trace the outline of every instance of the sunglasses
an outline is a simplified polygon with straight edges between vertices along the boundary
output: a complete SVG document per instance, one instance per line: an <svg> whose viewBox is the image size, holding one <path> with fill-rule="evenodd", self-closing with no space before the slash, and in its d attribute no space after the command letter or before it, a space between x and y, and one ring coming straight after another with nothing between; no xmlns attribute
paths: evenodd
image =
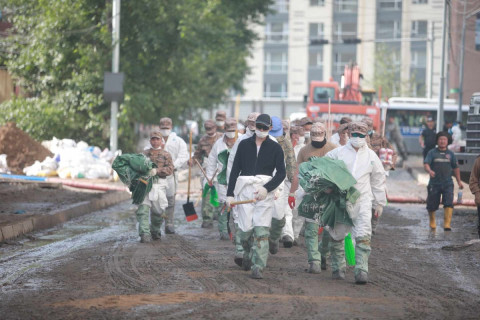
<svg viewBox="0 0 480 320"><path fill-rule="evenodd" d="M269 127L262 124L256 124L256 129L258 129L262 131L268 131L269 129Z"/></svg>
<svg viewBox="0 0 480 320"><path fill-rule="evenodd" d="M350 136L354 137L365 138L366 136L367 135L356 132L354 132L350 134L352 135Z"/></svg>

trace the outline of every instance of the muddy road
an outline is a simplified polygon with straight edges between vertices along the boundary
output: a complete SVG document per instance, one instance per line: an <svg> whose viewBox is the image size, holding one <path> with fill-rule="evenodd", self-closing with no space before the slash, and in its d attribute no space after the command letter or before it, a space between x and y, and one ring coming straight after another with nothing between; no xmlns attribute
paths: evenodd
<svg viewBox="0 0 480 320"><path fill-rule="evenodd" d="M370 259L369 283L363 286L355 285L352 267L348 267L346 281L331 280L331 269L316 275L307 273L307 256L302 237L299 245L289 249L280 248L279 253L269 257L263 280L253 280L233 262L234 245L229 241L219 241L216 229L200 229L201 219L186 224L181 206L186 200L178 196L176 216L177 235L163 235L161 240L141 245L136 231L135 206L126 203L73 220L60 227L33 234L0 247L0 319L250 319L388 318L478 319L480 312L480 243L474 242L469 246L457 246L476 238L476 213L473 208L455 208L451 232L443 232L443 213L437 212L437 231L433 233L428 230L428 219L424 205L391 204L385 210L376 234L372 239L372 252ZM425 193L425 187L416 184L406 172L399 170L389 178L389 192L407 195Z"/></svg>

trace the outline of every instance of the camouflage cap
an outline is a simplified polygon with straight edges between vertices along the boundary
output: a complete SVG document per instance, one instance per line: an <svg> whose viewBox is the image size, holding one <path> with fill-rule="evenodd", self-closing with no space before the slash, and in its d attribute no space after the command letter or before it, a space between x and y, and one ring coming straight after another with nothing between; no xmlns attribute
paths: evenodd
<svg viewBox="0 0 480 320"><path fill-rule="evenodd" d="M318 117L316 117L313 121L313 123L321 123L325 124L326 122L326 120L322 118Z"/></svg>
<svg viewBox="0 0 480 320"><path fill-rule="evenodd" d="M226 112L222 110L220 110L216 112L215 119L217 121L225 121L226 119Z"/></svg>
<svg viewBox="0 0 480 320"><path fill-rule="evenodd" d="M255 122L257 118L260 114L259 112L253 112L249 114L247 118L247 121L251 121Z"/></svg>
<svg viewBox="0 0 480 320"><path fill-rule="evenodd" d="M158 131L153 131L152 133L151 131L150 138L150 139L155 138L163 139L161 138L163 138L160 132Z"/></svg>
<svg viewBox="0 0 480 320"><path fill-rule="evenodd" d="M212 131L216 130L216 125L215 121L214 121L210 119L204 122L204 127L207 133L210 132L214 132Z"/></svg>
<svg viewBox="0 0 480 320"><path fill-rule="evenodd" d="M282 120L282 125L284 132L285 132L289 131L290 127L290 122L287 120Z"/></svg>
<svg viewBox="0 0 480 320"><path fill-rule="evenodd" d="M369 117L365 117L361 119L361 122L365 123L368 127L368 128L367 132L369 130L373 130L373 120Z"/></svg>
<svg viewBox="0 0 480 320"><path fill-rule="evenodd" d="M366 134L368 133L368 127L366 123L362 121L353 121L355 122L350 122L348 125L348 129L350 132L351 133L356 132L367 135Z"/></svg>
<svg viewBox="0 0 480 320"><path fill-rule="evenodd" d="M160 128L172 128L173 124L172 120L169 118L167 117L165 117L160 119L159 124Z"/></svg>
<svg viewBox="0 0 480 320"><path fill-rule="evenodd" d="M325 125L324 124L320 122L317 122L313 124L310 132L310 136L313 142L314 141L323 141L325 135L326 129Z"/></svg>
<svg viewBox="0 0 480 320"><path fill-rule="evenodd" d="M291 136L293 134L298 134L298 126L291 126L289 131Z"/></svg>
<svg viewBox="0 0 480 320"><path fill-rule="evenodd" d="M235 118L227 118L225 124L225 131L235 131L237 128L237 122Z"/></svg>
<svg viewBox="0 0 480 320"><path fill-rule="evenodd" d="M300 125L303 126L309 124L313 124L313 122L311 118L309 117L305 117L301 119L300 120Z"/></svg>
<svg viewBox="0 0 480 320"><path fill-rule="evenodd" d="M353 121L352 118L351 118L347 116L343 117L340 120L340 124L347 124Z"/></svg>
<svg viewBox="0 0 480 320"><path fill-rule="evenodd" d="M344 133L347 129L348 131L348 124L350 123L344 123L340 125L337 130L337 133L342 134L340 133Z"/></svg>

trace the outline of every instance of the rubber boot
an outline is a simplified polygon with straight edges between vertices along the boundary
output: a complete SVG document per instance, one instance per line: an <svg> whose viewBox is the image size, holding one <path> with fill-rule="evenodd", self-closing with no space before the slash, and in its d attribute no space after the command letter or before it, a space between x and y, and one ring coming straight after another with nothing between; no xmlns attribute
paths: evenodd
<svg viewBox="0 0 480 320"><path fill-rule="evenodd" d="M268 227L264 227L256 226L253 231L252 259L251 260L252 264L252 268L258 268L261 272L266 267L268 258L269 248L269 239L270 231Z"/></svg>
<svg viewBox="0 0 480 320"><path fill-rule="evenodd" d="M453 213L453 208L449 207L445 207L447 208L444 208L444 230L447 231L451 231L451 221Z"/></svg>
<svg viewBox="0 0 480 320"><path fill-rule="evenodd" d="M431 229L436 229L435 213L437 212L434 211L429 211L428 214L429 214L430 226Z"/></svg>
<svg viewBox="0 0 480 320"><path fill-rule="evenodd" d="M269 245L269 251L271 254L275 254L278 252L279 248L279 241L283 227L285 226L286 220L284 216L281 220L273 218L272 217L270 230Z"/></svg>

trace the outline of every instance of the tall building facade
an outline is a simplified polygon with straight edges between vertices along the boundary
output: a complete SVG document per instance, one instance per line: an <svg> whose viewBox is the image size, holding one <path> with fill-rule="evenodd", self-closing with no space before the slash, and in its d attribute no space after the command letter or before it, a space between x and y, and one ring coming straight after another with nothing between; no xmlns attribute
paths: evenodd
<svg viewBox="0 0 480 320"><path fill-rule="evenodd" d="M327 81L331 80L340 81L345 65L353 61L360 66L363 76L362 86L374 89L374 77L376 52L380 46L389 54L396 71L399 86L394 88L394 95L405 95L423 97L436 97L439 93L440 80L443 13L443 0L276 0L273 8L276 12L265 17L265 25L256 27L261 40L254 45L249 62L252 71L244 81L245 97L256 99L275 98L302 99L307 92L309 82L313 80Z"/></svg>

